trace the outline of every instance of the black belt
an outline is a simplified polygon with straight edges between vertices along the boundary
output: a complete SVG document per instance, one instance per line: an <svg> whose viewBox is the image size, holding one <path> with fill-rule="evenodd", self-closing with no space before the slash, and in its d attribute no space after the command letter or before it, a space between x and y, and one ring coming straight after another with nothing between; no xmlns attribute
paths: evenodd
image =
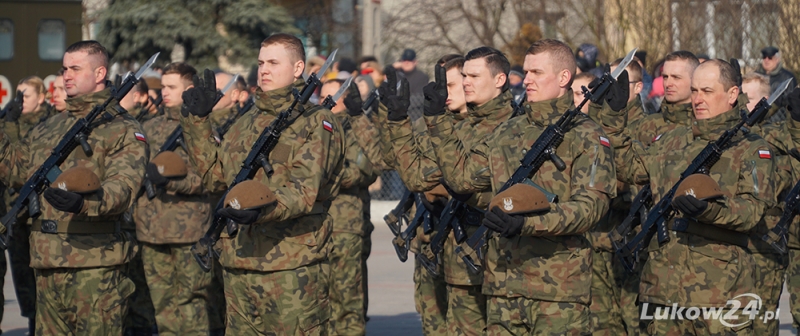
<svg viewBox="0 0 800 336"><path fill-rule="evenodd" d="M703 224L696 221L684 218L677 218L670 222L668 226L672 231L683 232L700 236L707 239L735 245L744 248L748 247L749 236L745 233L735 231L708 224Z"/></svg>

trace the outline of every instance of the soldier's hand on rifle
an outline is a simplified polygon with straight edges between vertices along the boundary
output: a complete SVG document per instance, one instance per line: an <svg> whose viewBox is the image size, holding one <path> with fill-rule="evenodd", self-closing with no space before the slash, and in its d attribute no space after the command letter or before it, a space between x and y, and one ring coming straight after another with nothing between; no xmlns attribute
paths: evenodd
<svg viewBox="0 0 800 336"><path fill-rule="evenodd" d="M347 113L351 116L356 117L363 113L362 108L363 103L361 97L357 84L353 80L348 88L348 92L344 99L344 103L347 109Z"/></svg>
<svg viewBox="0 0 800 336"><path fill-rule="evenodd" d="M149 163L146 167L146 173L145 178L151 181L152 185L159 187L163 187L169 183L169 179L163 176L158 170L157 166L153 163Z"/></svg>
<svg viewBox="0 0 800 336"><path fill-rule="evenodd" d="M254 223L258 218L260 214L260 209L243 210L239 210L228 207L218 210L218 214L223 217L231 220L236 223L245 225Z"/></svg>
<svg viewBox="0 0 800 336"><path fill-rule="evenodd" d="M681 195L674 198L672 202L672 206L679 211L685 215L689 217L696 217L701 215L708 207L708 202L700 200L691 195Z"/></svg>
<svg viewBox="0 0 800 336"><path fill-rule="evenodd" d="M793 120L800 122L800 88L796 88L787 95L788 109Z"/></svg>
<svg viewBox="0 0 800 336"><path fill-rule="evenodd" d="M203 80L197 75L193 75L193 86L182 93L183 105L181 111L182 115L186 117L190 113L199 117L206 117L212 110L216 100L217 91L215 77L213 71L206 69L203 74Z"/></svg>
<svg viewBox="0 0 800 336"><path fill-rule="evenodd" d="M607 92L603 98L608 104L610 108L616 112L618 112L625 108L627 104L630 92L629 79L627 70L623 70L616 80L611 84ZM589 85L589 89L592 89L600 84L602 78L599 78L592 81ZM605 65L604 73L610 73L610 64ZM602 103L594 100L592 101L596 103Z"/></svg>
<svg viewBox="0 0 800 336"><path fill-rule="evenodd" d="M381 102L388 108L388 119L392 121L400 121L408 117L408 113L407 112L410 105L410 101L409 82L404 78L400 79L400 86L399 91L397 84L398 82L396 70L391 66L387 66L385 71L387 78L387 82L382 85L379 90Z"/></svg>
<svg viewBox="0 0 800 336"><path fill-rule="evenodd" d="M83 196L77 193L71 192L56 188L47 188L43 194L44 198L55 208L60 211L68 212L77 214L82 212L84 201Z"/></svg>
<svg viewBox="0 0 800 336"><path fill-rule="evenodd" d="M435 81L427 84L423 89L423 93L425 98L424 109L424 116L434 116L443 114L445 111L446 103L448 96L447 87L446 72L445 68L437 64L435 67Z"/></svg>
<svg viewBox="0 0 800 336"><path fill-rule="evenodd" d="M22 113L23 104L24 100L24 96L23 92L18 90L16 93L15 98L9 103L7 112L5 118L5 120L9 122L13 122L17 121L20 117Z"/></svg>
<svg viewBox="0 0 800 336"><path fill-rule="evenodd" d="M493 231L497 232L502 236L508 238L516 236L521 233L525 218L520 215L510 215L502 211L499 207L495 206L491 211L487 211L481 224Z"/></svg>

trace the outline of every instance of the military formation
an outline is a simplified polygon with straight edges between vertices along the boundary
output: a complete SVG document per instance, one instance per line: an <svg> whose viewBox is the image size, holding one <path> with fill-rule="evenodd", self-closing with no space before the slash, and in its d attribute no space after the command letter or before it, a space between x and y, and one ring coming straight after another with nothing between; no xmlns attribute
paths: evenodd
<svg viewBox="0 0 800 336"><path fill-rule="evenodd" d="M668 53L661 69L664 97L657 110L648 113L643 93L645 70L633 52L592 72L581 72L574 51L564 42L546 38L530 45L521 68L513 67L503 52L487 46L441 57L432 70L433 82L413 66L417 54L406 49L397 68L366 58L359 73L350 74L344 62L337 64L339 75L326 75L336 58L308 60L302 41L291 35L278 33L261 42L254 86L237 76L176 62L162 67L158 78L144 78L158 54L133 74L109 78L109 52L96 41L80 41L67 47L49 105L43 80L33 76L20 81L16 98L1 111L0 175L5 203L0 247L6 248L20 310L35 335L364 335L368 302L366 260L371 251L370 188L385 171L395 170L408 191L385 220L395 237L390 243L402 262L413 256L415 299L424 335L778 335L777 305L784 286L790 294L795 328L800 327L800 236L795 216L800 209L800 91L790 73L782 69L743 74L737 60L701 59L687 51ZM761 52L770 62L780 51L770 46Z"/></svg>

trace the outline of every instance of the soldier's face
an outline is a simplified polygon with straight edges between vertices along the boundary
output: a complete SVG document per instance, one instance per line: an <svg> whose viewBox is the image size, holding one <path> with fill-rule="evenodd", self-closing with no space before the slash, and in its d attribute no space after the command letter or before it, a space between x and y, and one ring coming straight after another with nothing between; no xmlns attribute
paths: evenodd
<svg viewBox="0 0 800 336"><path fill-rule="evenodd" d="M162 75L161 81L162 87L161 91L163 99L162 101L165 107L174 107L179 106L183 103L182 94L188 88L193 87L187 81L182 79L179 74L173 74L168 74Z"/></svg>
<svg viewBox="0 0 800 336"><path fill-rule="evenodd" d="M677 104L690 103L692 98L691 84L692 78L692 70L691 66L687 61L679 60L673 61L665 61L663 68L662 75L665 93L665 99L668 103Z"/></svg>
<svg viewBox="0 0 800 336"><path fill-rule="evenodd" d="M581 79L574 80L572 84L573 96L574 105L579 104L584 98L581 88L582 86L586 86L587 88L590 81L588 78L583 78ZM587 114L589 109L589 104L584 104L581 110L584 114Z"/></svg>
<svg viewBox="0 0 800 336"><path fill-rule="evenodd" d="M526 55L524 60L523 67L525 74L525 79L523 80L526 90L527 101L532 102L539 102L559 98L567 91L571 76L570 72L565 69L557 70L553 63L549 52L544 52L534 55Z"/></svg>
<svg viewBox="0 0 800 336"><path fill-rule="evenodd" d="M726 90L720 82L719 70L716 65L706 62L696 69L693 75L691 86L691 99L696 119L700 120L712 118L730 110L736 101L739 92L738 87L734 85L730 88Z"/></svg>
<svg viewBox="0 0 800 336"><path fill-rule="evenodd" d="M65 101L66 97L66 93L64 85L64 81L63 76L57 76L54 82L54 89L53 94L54 106L57 111L62 111L66 110L66 103Z"/></svg>
<svg viewBox="0 0 800 336"><path fill-rule="evenodd" d="M320 91L320 103L326 99L329 95L332 96L338 91L341 86L337 81L327 81L323 86ZM345 110L344 100L345 94L344 94L336 101L336 105L330 110L335 114L337 114Z"/></svg>
<svg viewBox="0 0 800 336"><path fill-rule="evenodd" d="M485 58L479 58L466 61L462 70L463 80L462 84L466 102L479 106L486 103L500 94L502 87L506 80L506 75L501 73L493 76L486 62Z"/></svg>
<svg viewBox="0 0 800 336"><path fill-rule="evenodd" d="M767 90L765 93L758 81L751 81L742 83L742 90L746 95L749 101L747 105L748 110L751 111L760 100L760 99L769 97L769 93Z"/></svg>
<svg viewBox="0 0 800 336"><path fill-rule="evenodd" d="M463 85L463 77L460 70L456 67L446 71L447 88L448 96L446 102L447 108L451 111L459 113L466 112L466 102Z"/></svg>
<svg viewBox="0 0 800 336"><path fill-rule="evenodd" d="M73 52L65 53L62 63L62 69L65 71L63 76L66 92L68 97L76 97L100 91L104 88L103 84L106 76L106 68L98 64L99 62L98 57L89 55L84 51Z"/></svg>
<svg viewBox="0 0 800 336"><path fill-rule="evenodd" d="M259 86L264 92L282 88L290 85L294 82L296 78L300 78L304 69L304 60L294 60L288 49L281 44L273 44L262 48L259 50L258 62Z"/></svg>
<svg viewBox="0 0 800 336"><path fill-rule="evenodd" d="M44 102L44 95L39 93L33 86L26 84L22 84L18 86L17 90L23 91L23 104L22 113L25 114L30 113L35 111L38 106Z"/></svg>

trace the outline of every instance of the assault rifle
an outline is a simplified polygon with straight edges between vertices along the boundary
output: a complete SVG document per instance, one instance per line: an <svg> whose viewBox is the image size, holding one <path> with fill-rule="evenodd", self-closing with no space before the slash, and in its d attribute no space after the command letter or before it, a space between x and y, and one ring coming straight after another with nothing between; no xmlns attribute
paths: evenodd
<svg viewBox="0 0 800 336"><path fill-rule="evenodd" d="M403 223L410 225L408 216L406 215L413 205L415 200L414 193L406 189L396 207L384 216L384 220L390 229L394 236L398 236L402 231Z"/></svg>
<svg viewBox="0 0 800 336"><path fill-rule="evenodd" d="M800 210L800 183L798 181L784 199L784 207L783 212L777 224L766 234L762 236L763 240L768 243L777 251L781 253L786 253L788 229L791 223Z"/></svg>
<svg viewBox="0 0 800 336"><path fill-rule="evenodd" d="M114 116L105 111L110 106L115 106L133 87L138 81L146 70L150 68L160 53L156 53L143 65L135 75L128 75L119 87L114 88L110 97L100 104L95 106L85 117L78 120L52 150L50 155L44 162L32 175L18 191L19 195L11 208L1 220L0 231L8 236L0 236L0 249L7 249L6 238L12 236L11 229L21 211L26 207L31 218L37 218L41 213L40 205L38 197L61 173L59 166L64 162L76 147L80 146L88 157L93 155L93 149L87 141L94 128L103 122L112 120ZM103 118L98 122L94 122L98 117Z"/></svg>
<svg viewBox="0 0 800 336"><path fill-rule="evenodd" d="M580 109L590 100L594 102L601 102L610 87L625 68L632 61L636 48L628 53L619 66L610 73L606 73L600 78L599 82L591 91L584 89L584 99L577 107L567 111L554 123L547 127L524 156L519 166L508 181L499 189L497 193L504 191L515 184L523 182L537 172L545 162L551 161L560 172L567 168L563 160L556 155L556 150L563 140L566 133L572 126L573 120L581 114ZM483 259L481 248L485 244L488 228L482 225L466 242L459 245L454 249L466 264L472 273L478 273L482 270L482 266L476 262Z"/></svg>
<svg viewBox="0 0 800 336"><path fill-rule="evenodd" d="M228 187L226 193L239 183L253 178L259 170L263 169L266 176L271 177L274 171L269 161L269 155L278 143L281 134L299 118L305 110L302 106L307 103L311 96L321 84L316 74L311 74L306 81L305 85L300 92L294 92L295 98L289 107L278 115L272 123L263 130L254 144L233 181ZM227 233L232 236L238 232L238 224L219 215L219 210L223 208L225 195L223 195L215 208L212 224L201 239L192 246L192 253L203 270L207 272L211 269L211 255L218 257L213 247L219 239L223 229L226 229ZM335 58L336 50L333 51L319 71L320 75L325 72ZM299 113L295 113L295 108L298 108Z"/></svg>
<svg viewBox="0 0 800 336"><path fill-rule="evenodd" d="M402 263L408 260L408 252L411 240L416 236L417 228L421 225L428 227L432 227L432 219L429 212L422 203L422 198L425 194L419 193L415 194L416 200L416 209L415 214L408 227L393 239L392 242L398 257Z"/></svg>
<svg viewBox="0 0 800 336"><path fill-rule="evenodd" d="M765 115L774 101L780 96L789 84L789 79L779 86L779 90L768 101L762 98L749 114L732 128L726 131L715 141L710 143L694 158L689 166L681 173L680 178L662 198L650 210L645 218L640 232L626 244L616 251L617 255L627 270L633 272L640 253L652 239L653 235L657 235L659 244L664 244L670 241L669 235L666 223L676 212L672 207L672 201L678 187L684 179L693 174L699 173L708 174L713 165L719 160L723 152L731 146L735 137L746 126L752 126L758 123Z"/></svg>

